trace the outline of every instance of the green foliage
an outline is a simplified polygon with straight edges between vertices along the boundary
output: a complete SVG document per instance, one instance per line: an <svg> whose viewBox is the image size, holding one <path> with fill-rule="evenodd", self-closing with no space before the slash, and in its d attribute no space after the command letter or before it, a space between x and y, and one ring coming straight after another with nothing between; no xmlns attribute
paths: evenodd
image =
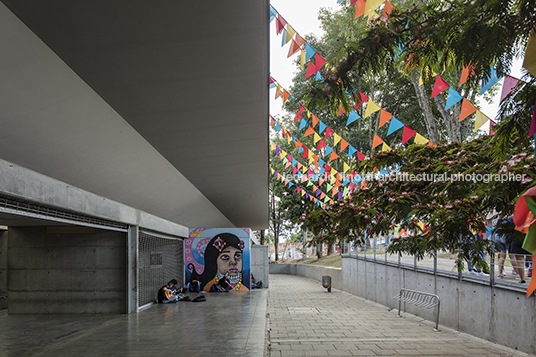
<svg viewBox="0 0 536 357"><path fill-rule="evenodd" d="M508 159L500 162L491 155L494 137L486 137L465 143L454 143L437 147L413 145L409 149L378 153L372 158L361 163L357 169L361 172L370 172L375 168L400 168L399 176L392 175L386 180L367 180L368 186L353 193L352 198L334 205L331 209L314 211L305 218L304 226L325 239L349 239L362 245L367 237L387 235L396 224L409 233L408 237L393 239L388 251L415 255L419 260L426 255L433 255L437 250L459 251L457 265L461 268L465 259L472 256L477 267L484 264L478 253L490 250L492 242L472 239L476 231L485 231L485 222L491 216L512 215L516 198L533 184L535 176L533 148L527 145L525 140L513 138L504 155ZM501 182L503 175L528 175L522 182L516 180ZM424 229L420 221L427 225Z"/></svg>

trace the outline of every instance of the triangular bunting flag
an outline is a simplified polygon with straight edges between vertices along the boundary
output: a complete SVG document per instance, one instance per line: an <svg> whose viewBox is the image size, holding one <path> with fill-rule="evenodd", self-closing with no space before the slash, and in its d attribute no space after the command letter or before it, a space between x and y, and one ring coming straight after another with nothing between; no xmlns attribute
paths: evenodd
<svg viewBox="0 0 536 357"><path fill-rule="evenodd" d="M341 106L337 115L339 116L345 113L345 111L342 105Z"/></svg>
<svg viewBox="0 0 536 357"><path fill-rule="evenodd" d="M358 155L356 156L358 156L358 160L362 161L363 160L365 159L365 155L358 151Z"/></svg>
<svg viewBox="0 0 536 357"><path fill-rule="evenodd" d="M290 43L289 51L287 57L287 58L291 56L300 51L300 45L299 45L295 42L297 41L291 40L291 45Z"/></svg>
<svg viewBox="0 0 536 357"><path fill-rule="evenodd" d="M318 124L319 120L313 113L312 118L313 127L314 127Z"/></svg>
<svg viewBox="0 0 536 357"><path fill-rule="evenodd" d="M318 145L318 150L319 150L327 146L327 144L322 140L321 139Z"/></svg>
<svg viewBox="0 0 536 357"><path fill-rule="evenodd" d="M327 127L328 126L321 121L319 121L319 133L322 133Z"/></svg>
<svg viewBox="0 0 536 357"><path fill-rule="evenodd" d="M495 68L491 67L490 68L490 77L484 80L483 81L481 89L481 96L502 78L497 76L497 72Z"/></svg>
<svg viewBox="0 0 536 357"><path fill-rule="evenodd" d="M287 23L286 27L287 33L287 42L291 40L294 36L296 33L296 31Z"/></svg>
<svg viewBox="0 0 536 357"><path fill-rule="evenodd" d="M325 137L326 139L334 133L334 132L331 128L327 127L326 130Z"/></svg>
<svg viewBox="0 0 536 357"><path fill-rule="evenodd" d="M384 142L382 146L382 152L385 152L393 150Z"/></svg>
<svg viewBox="0 0 536 357"><path fill-rule="evenodd" d="M300 60L300 68L302 71L305 67L305 63L306 63L305 59L306 53L302 50L301 49Z"/></svg>
<svg viewBox="0 0 536 357"><path fill-rule="evenodd" d="M309 136L307 135L315 134L315 132L313 128L309 126L304 135L304 137Z"/></svg>
<svg viewBox="0 0 536 357"><path fill-rule="evenodd" d="M373 143L372 148L374 148L379 145L383 143L383 141L376 133L373 140Z"/></svg>
<svg viewBox="0 0 536 357"><path fill-rule="evenodd" d="M301 119L303 118L301 114L302 113L296 112L294 119L294 122L296 122Z"/></svg>
<svg viewBox="0 0 536 357"><path fill-rule="evenodd" d="M381 109L379 124L379 126L378 128L382 127L383 125L393 117L393 115L383 109Z"/></svg>
<svg viewBox="0 0 536 357"><path fill-rule="evenodd" d="M286 20L284 20L282 16L279 13L276 18L276 32L278 36L282 31L283 31L286 24Z"/></svg>
<svg viewBox="0 0 536 357"><path fill-rule="evenodd" d="M393 8L394 8L394 5L390 2L388 0L384 2L386 3L385 4L383 10L382 16L388 17L388 16Z"/></svg>
<svg viewBox="0 0 536 357"><path fill-rule="evenodd" d="M316 52L316 50L306 42L305 44L306 46L306 51L305 62L308 62L311 58Z"/></svg>
<svg viewBox="0 0 536 357"><path fill-rule="evenodd" d="M474 75L474 65L468 65L463 67L462 71L459 85L460 85L464 84L467 80L467 79L473 75Z"/></svg>
<svg viewBox="0 0 536 357"><path fill-rule="evenodd" d="M344 151L346 148L347 146L348 148L349 143L343 139L341 141L340 152Z"/></svg>
<svg viewBox="0 0 536 357"><path fill-rule="evenodd" d="M300 47L306 42L300 35L296 33L295 41L298 45Z"/></svg>
<svg viewBox="0 0 536 357"><path fill-rule="evenodd" d="M394 117L392 117L388 131L387 135L389 136L391 134L404 127L404 124Z"/></svg>
<svg viewBox="0 0 536 357"><path fill-rule="evenodd" d="M369 100L364 117L365 118L366 118L373 113L381 109L378 105L371 100Z"/></svg>
<svg viewBox="0 0 536 357"><path fill-rule="evenodd" d="M412 129L407 126L404 126L403 133L402 144L404 144L412 137L416 134L416 131Z"/></svg>
<svg viewBox="0 0 536 357"><path fill-rule="evenodd" d="M299 130L301 130L307 126L308 125L306 121L303 119L301 119Z"/></svg>
<svg viewBox="0 0 536 357"><path fill-rule="evenodd" d="M317 53L316 54L315 61L316 65L316 69L315 72L319 71L325 63L325 59Z"/></svg>
<svg viewBox="0 0 536 357"><path fill-rule="evenodd" d="M305 76L305 80L306 79L315 73L316 73L316 68L315 64L311 61L312 62L309 62Z"/></svg>
<svg viewBox="0 0 536 357"><path fill-rule="evenodd" d="M384 0L367 0L365 6L364 11L364 15L366 16L370 16L372 12L382 4Z"/></svg>
<svg viewBox="0 0 536 357"><path fill-rule="evenodd" d="M364 13L366 2L366 0L356 0L355 18L357 18L363 15Z"/></svg>
<svg viewBox="0 0 536 357"><path fill-rule="evenodd" d="M269 22L272 22L273 20L277 15L278 14L274 7L270 4L270 18Z"/></svg>
<svg viewBox="0 0 536 357"><path fill-rule="evenodd" d="M322 75L321 74L319 70L316 74L315 79L315 80L320 81L324 80L323 79Z"/></svg>
<svg viewBox="0 0 536 357"><path fill-rule="evenodd" d="M461 121L476 111L477 109L475 106L466 99L464 98L462 102L462 106L460 114L459 121Z"/></svg>
<svg viewBox="0 0 536 357"><path fill-rule="evenodd" d="M479 110L477 110L475 116L475 131L476 131L484 124L491 119L488 117Z"/></svg>
<svg viewBox="0 0 536 357"><path fill-rule="evenodd" d="M333 151L330 156L329 161L331 161L335 159L339 158L339 154L338 156L335 151Z"/></svg>
<svg viewBox="0 0 536 357"><path fill-rule="evenodd" d="M359 96L356 99L356 103L354 107L354 109L358 109L359 107L360 106L369 100L369 97L364 94L360 91L358 92Z"/></svg>
<svg viewBox="0 0 536 357"><path fill-rule="evenodd" d="M315 144L322 139L321 138L317 133L314 133L313 140L314 144Z"/></svg>
<svg viewBox="0 0 536 357"><path fill-rule="evenodd" d="M356 111L354 110L352 110L349 115L348 118L346 125L347 126L355 121L360 118Z"/></svg>
<svg viewBox="0 0 536 357"><path fill-rule="evenodd" d="M452 106L464 98L452 87L450 87L446 103L445 110L447 110L452 107Z"/></svg>
<svg viewBox="0 0 536 357"><path fill-rule="evenodd" d="M341 139L341 137L337 134L335 132L334 137L334 145L338 145L337 144Z"/></svg>
<svg viewBox="0 0 536 357"><path fill-rule="evenodd" d="M425 145L430 141L418 133L416 133L414 141L415 144Z"/></svg>
<svg viewBox="0 0 536 357"><path fill-rule="evenodd" d="M288 91L284 90L283 91L283 102L285 103L288 99L290 97L290 93Z"/></svg>
<svg viewBox="0 0 536 357"><path fill-rule="evenodd" d="M504 80L500 100L501 103L507 95L508 96L511 93L515 92L515 88L519 82L517 78L507 75Z"/></svg>
<svg viewBox="0 0 536 357"><path fill-rule="evenodd" d="M436 79L433 89L431 98L433 98L444 91L445 90L451 86L446 82L438 75L437 74Z"/></svg>
<svg viewBox="0 0 536 357"><path fill-rule="evenodd" d="M357 152L357 148L356 150L352 145L349 145L348 152L348 157L350 157L355 153Z"/></svg>

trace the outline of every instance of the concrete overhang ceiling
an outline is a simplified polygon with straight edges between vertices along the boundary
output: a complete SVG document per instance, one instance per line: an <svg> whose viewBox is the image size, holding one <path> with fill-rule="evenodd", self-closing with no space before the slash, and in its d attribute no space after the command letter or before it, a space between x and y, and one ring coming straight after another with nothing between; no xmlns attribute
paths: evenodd
<svg viewBox="0 0 536 357"><path fill-rule="evenodd" d="M6 7L52 51L48 55L4 13L0 27L3 52L8 48L11 58L0 58L0 76L14 76L18 65L21 73L0 86L11 98L0 101L5 133L0 134L0 158L7 160L86 190L186 226L211 225L264 228L268 219L268 2L264 0L192 1L165 1L109 0L101 1L47 0L1 0Z"/></svg>

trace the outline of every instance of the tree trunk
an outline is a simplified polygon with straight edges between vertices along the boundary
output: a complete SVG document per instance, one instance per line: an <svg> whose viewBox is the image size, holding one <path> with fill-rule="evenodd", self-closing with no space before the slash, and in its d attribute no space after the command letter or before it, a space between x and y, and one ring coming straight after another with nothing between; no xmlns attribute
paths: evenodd
<svg viewBox="0 0 536 357"><path fill-rule="evenodd" d="M418 71L414 69L409 72L409 77L412 84L413 84L418 101L420 107L423 112L424 117L428 135L428 139L435 144L439 144L440 140L438 132L438 128L434 118L431 105L425 90L424 86L419 86L419 79L420 75Z"/></svg>

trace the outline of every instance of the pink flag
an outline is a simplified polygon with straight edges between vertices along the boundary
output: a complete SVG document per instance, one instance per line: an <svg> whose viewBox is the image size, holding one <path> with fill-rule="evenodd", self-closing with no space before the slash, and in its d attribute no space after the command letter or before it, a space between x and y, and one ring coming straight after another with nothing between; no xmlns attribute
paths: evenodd
<svg viewBox="0 0 536 357"><path fill-rule="evenodd" d="M511 93L513 93L516 86L519 82L519 79L516 78L511 76L507 75L504 80L500 100L501 103L505 98L505 97Z"/></svg>

